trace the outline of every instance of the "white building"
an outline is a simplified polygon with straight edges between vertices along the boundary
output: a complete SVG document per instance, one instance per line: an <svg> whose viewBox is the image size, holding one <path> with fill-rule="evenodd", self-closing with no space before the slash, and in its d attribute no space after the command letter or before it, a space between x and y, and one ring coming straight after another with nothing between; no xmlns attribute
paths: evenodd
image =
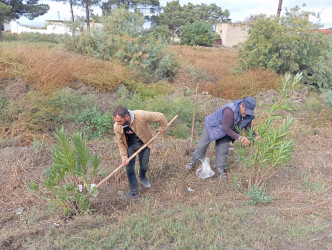
<svg viewBox="0 0 332 250"><path fill-rule="evenodd" d="M65 34L71 34L71 31L65 23L65 21L55 20L46 20L46 26L44 27L30 27L22 25L21 25L16 21L11 21L9 24L5 25L5 31L9 31L13 34L20 34L26 32L31 33L52 34L62 35ZM91 28L102 28L102 24L100 23L95 23L91 22Z"/></svg>
<svg viewBox="0 0 332 250"><path fill-rule="evenodd" d="M219 34L221 37L221 44L226 47L232 47L247 40L249 31L249 26L245 24L218 23L216 26L216 34Z"/></svg>

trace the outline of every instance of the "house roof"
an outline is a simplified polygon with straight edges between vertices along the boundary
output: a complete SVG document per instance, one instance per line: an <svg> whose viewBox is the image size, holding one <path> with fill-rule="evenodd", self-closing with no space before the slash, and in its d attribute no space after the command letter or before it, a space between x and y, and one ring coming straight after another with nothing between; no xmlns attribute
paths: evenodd
<svg viewBox="0 0 332 250"><path fill-rule="evenodd" d="M325 33L327 35L331 34L331 30L327 29L314 29L313 32Z"/></svg>

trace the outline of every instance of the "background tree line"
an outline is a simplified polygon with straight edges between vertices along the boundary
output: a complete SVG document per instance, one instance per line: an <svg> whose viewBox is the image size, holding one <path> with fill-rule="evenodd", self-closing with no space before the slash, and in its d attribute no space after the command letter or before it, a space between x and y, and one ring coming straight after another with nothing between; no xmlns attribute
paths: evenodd
<svg viewBox="0 0 332 250"><path fill-rule="evenodd" d="M266 68L281 74L288 72L295 74L302 72L306 83L316 88L331 89L332 83L332 47L331 36L316 32L321 26L310 21L310 17L319 15L316 13L302 10L297 7L290 10L286 10L282 16L273 16L259 15L251 17L246 23L250 27L248 39L238 47L240 61L239 70L244 71L256 68ZM152 44L153 42L161 39L163 44L168 42L170 35L173 39L176 33L179 37L182 44L208 46L212 46L217 38L213 27L218 23L231 21L228 9L223 10L215 4L193 4L181 5L178 0L167 2L166 6L161 7L159 0L110 0L106 2L99 0L55 0L69 3L73 25L76 19L72 6L83 6L86 10L85 20L77 20L82 24L72 27L73 31L78 27L90 26L90 17L102 22L106 21L105 17L117 14L116 10L121 8L137 15L134 19L129 14L125 14L129 20L118 19L124 29L128 29L128 25L137 28L137 34L131 38L135 37L139 38L148 36L150 37L136 47L141 48L134 52L128 48L128 56L123 53L108 50L111 55L116 55L117 59L127 58L132 66L135 53L142 53L146 43ZM24 16L31 19L44 14L49 10L49 6L44 4L38 4L38 0L23 2L23 0L0 0L0 25L7 21ZM146 61L153 57L160 58L156 62L151 61L147 63L151 71L148 75L155 75L152 71L158 67L159 74L155 78L160 80L160 76L171 76L175 64L171 62L171 57L165 58L154 51L154 56L150 50L150 55L143 59ZM104 59L109 57L100 52L96 53L91 52L108 46L99 44L99 45L89 49L89 54L95 54ZM143 23L137 25L138 16L142 17L143 22L149 21L151 25L149 32L145 32L143 37ZM99 5L103 11L102 17L94 16L91 10L91 6ZM83 48L78 49L70 45L69 47L77 51L88 51ZM118 35L124 34L128 31L119 31ZM161 69L160 65L164 65L167 69ZM118 45L117 49L126 47ZM138 55L139 61L143 58ZM158 62L163 58L163 63Z"/></svg>

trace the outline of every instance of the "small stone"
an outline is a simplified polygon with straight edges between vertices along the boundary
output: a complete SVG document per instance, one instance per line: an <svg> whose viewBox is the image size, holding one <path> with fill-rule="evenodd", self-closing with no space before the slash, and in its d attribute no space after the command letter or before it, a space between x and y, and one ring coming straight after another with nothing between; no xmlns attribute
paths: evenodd
<svg viewBox="0 0 332 250"><path fill-rule="evenodd" d="M117 192L117 195L120 196L124 195L124 191L121 190Z"/></svg>

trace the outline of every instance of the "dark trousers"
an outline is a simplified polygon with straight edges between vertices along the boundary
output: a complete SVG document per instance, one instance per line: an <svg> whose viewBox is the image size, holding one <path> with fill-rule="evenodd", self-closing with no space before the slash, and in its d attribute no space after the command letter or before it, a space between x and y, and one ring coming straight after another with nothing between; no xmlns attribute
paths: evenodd
<svg viewBox="0 0 332 250"><path fill-rule="evenodd" d="M130 188L130 192L134 194L138 194L138 184L135 171L135 161L136 157L129 162L129 163L126 167L128 180L129 182ZM148 169L149 158L150 154L150 148L146 147L138 154L140 166L139 173L139 179L144 178L146 177L146 173ZM133 143L128 145L128 157L132 156L136 151L144 145L143 143Z"/></svg>

